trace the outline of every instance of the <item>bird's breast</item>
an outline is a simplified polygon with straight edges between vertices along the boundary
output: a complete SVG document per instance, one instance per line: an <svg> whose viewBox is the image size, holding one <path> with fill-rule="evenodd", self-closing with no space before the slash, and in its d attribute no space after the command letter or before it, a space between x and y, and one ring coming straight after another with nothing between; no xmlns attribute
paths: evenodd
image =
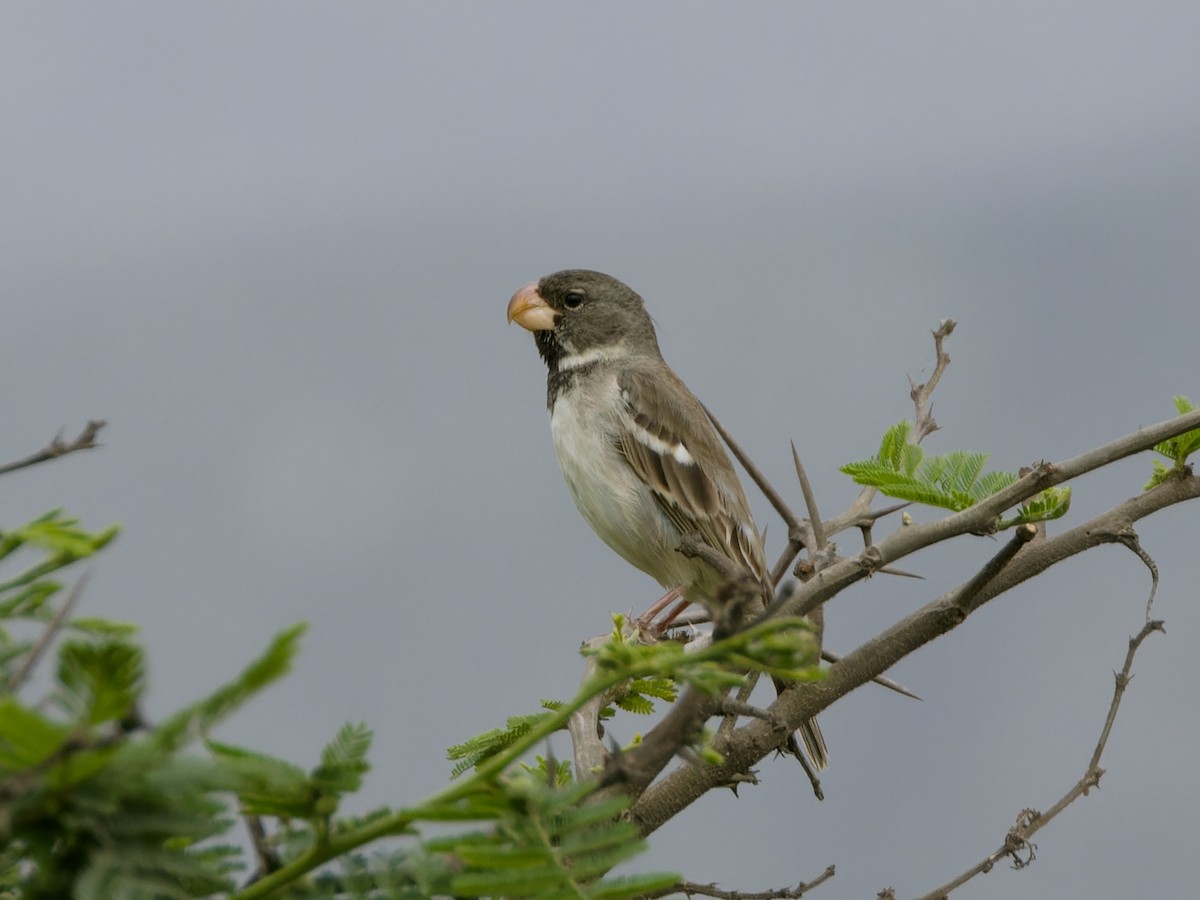
<svg viewBox="0 0 1200 900"><path fill-rule="evenodd" d="M690 580L690 566L675 550L681 538L663 513L651 493L625 461L617 445L628 414L614 375L606 375L586 386L578 382L557 393L550 411L551 430L560 468L577 509L600 538L627 561L669 587Z"/></svg>

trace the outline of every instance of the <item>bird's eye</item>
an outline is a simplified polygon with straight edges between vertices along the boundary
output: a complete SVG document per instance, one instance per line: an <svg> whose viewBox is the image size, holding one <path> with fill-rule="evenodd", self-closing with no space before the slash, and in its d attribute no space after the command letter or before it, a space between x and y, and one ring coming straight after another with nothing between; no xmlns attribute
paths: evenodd
<svg viewBox="0 0 1200 900"><path fill-rule="evenodd" d="M564 305L569 309L575 309L582 305L584 301L584 295L578 291L569 291L564 298Z"/></svg>

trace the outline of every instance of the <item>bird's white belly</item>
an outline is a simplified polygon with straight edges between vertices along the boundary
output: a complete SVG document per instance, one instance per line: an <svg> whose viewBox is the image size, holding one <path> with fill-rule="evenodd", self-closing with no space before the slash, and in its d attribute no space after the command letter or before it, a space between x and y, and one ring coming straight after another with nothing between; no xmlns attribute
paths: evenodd
<svg viewBox="0 0 1200 900"><path fill-rule="evenodd" d="M650 492L625 461L611 436L620 433L626 412L614 379L607 389L597 393L606 400L583 400L577 391L564 391L556 398L551 417L551 429L559 463L576 507L601 539L631 564L650 574L668 588L691 580L691 563L676 552L680 536L662 512Z"/></svg>

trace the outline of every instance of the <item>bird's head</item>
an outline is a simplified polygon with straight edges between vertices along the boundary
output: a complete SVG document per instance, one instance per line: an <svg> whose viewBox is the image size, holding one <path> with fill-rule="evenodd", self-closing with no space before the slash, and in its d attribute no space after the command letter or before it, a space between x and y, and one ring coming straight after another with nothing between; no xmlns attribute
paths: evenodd
<svg viewBox="0 0 1200 900"><path fill-rule="evenodd" d="M649 352L658 357L659 351L653 323L640 296L625 284L608 275L594 271L577 269L557 272L519 289L508 303L507 318L533 333L540 353L552 371L561 366L574 368L595 360Z"/></svg>

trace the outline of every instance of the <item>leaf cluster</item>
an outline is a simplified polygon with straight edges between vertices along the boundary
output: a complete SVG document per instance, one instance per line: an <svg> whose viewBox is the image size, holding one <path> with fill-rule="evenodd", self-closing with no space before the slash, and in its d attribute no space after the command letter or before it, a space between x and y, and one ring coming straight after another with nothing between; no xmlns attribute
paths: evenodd
<svg viewBox="0 0 1200 900"><path fill-rule="evenodd" d="M475 741L472 777L407 811L380 809L359 818L338 815L343 798L362 786L372 734L363 723L345 724L323 750L317 765L307 770L285 760L214 739L213 729L290 670L305 626L287 628L235 678L152 725L139 710L147 685L145 656L132 625L69 615L79 587L68 591L53 575L104 548L118 532L115 526L92 534L57 510L21 528L0 533L0 561L23 561L23 568L0 582L0 895L6 898L187 898L215 896L372 897L480 896L502 890L506 896L622 898L675 882L677 876L603 877L610 869L644 847L632 827L617 821L625 801L585 802L589 787L571 784L568 763L539 758L537 766L513 765L546 735L546 716L564 722L570 705L549 703L540 715L510 719L504 732ZM630 681L616 703L637 709L639 697L672 698L672 682L651 674ZM484 829L422 842L420 822L472 821ZM257 871L245 860L247 849L235 840L239 814L252 826ZM40 662L54 663L51 679L29 677ZM379 842L388 836L410 838L400 847ZM38 696L29 696L32 684L48 681ZM610 667L609 679L625 677Z"/></svg>
<svg viewBox="0 0 1200 900"><path fill-rule="evenodd" d="M590 797L591 784L553 785L529 772L500 780L469 799L470 816L485 811L491 827L470 834L426 843L425 851L441 854L454 871L447 886L449 895L467 897L601 898L618 900L672 885L679 879L674 875L646 875L606 878L608 871L645 849L634 825L619 820L629 801L620 796L598 801Z"/></svg>
<svg viewBox="0 0 1200 900"><path fill-rule="evenodd" d="M1200 449L1200 429L1195 429L1155 445L1154 451L1169 460L1173 464L1168 467L1158 460L1153 460L1153 473L1149 482L1145 485L1144 490L1149 490L1164 482L1175 473L1184 471L1188 465L1187 461L1190 455ZM1174 404L1179 416L1193 411L1196 407L1186 396L1179 395L1174 398Z"/></svg>
<svg viewBox="0 0 1200 900"><path fill-rule="evenodd" d="M1018 473L1002 471L983 472L988 457L987 453L957 450L939 455L926 454L922 448L911 441L912 425L907 421L902 421L886 430L876 455L870 459L843 465L841 471L851 476L856 483L876 488L886 495L899 499L960 512L1012 485L1020 477ZM1023 524L1055 519L1065 515L1070 506L1070 488L1049 488L1025 502L1013 516L1000 518L996 524L997 531Z"/></svg>
<svg viewBox="0 0 1200 900"><path fill-rule="evenodd" d="M228 844L232 807L303 821L308 830L328 821L342 795L360 787L371 733L362 725L346 725L324 750L319 766L307 773L282 760L205 739L213 728L290 669L304 626L284 630L238 677L153 726L145 721L139 707L147 688L146 661L132 625L95 618L69 618L69 607L76 591L67 592L55 575L106 547L119 531L115 525L93 533L55 510L22 527L0 533L0 560L19 569L0 583L0 839L0 890L19 898L191 898L233 890L235 873L245 868L242 848ZM53 663L52 679L32 679L36 664Z"/></svg>
<svg viewBox="0 0 1200 900"><path fill-rule="evenodd" d="M602 694L611 699L599 715L602 720L611 719L618 709L641 715L653 714L656 700L674 702L680 684L692 685L711 695L745 684L749 673L760 672L785 681L811 681L823 676L816 662L820 651L807 619L786 616L766 620L694 653L681 644L673 641L643 643L629 630L624 616L617 614L608 641L585 652L596 658L598 675L581 689L580 698ZM543 699L542 712L508 718L504 727L484 732L448 749L448 757L455 762L450 775L453 779L518 744L535 729L566 730L569 715L578 705Z"/></svg>

